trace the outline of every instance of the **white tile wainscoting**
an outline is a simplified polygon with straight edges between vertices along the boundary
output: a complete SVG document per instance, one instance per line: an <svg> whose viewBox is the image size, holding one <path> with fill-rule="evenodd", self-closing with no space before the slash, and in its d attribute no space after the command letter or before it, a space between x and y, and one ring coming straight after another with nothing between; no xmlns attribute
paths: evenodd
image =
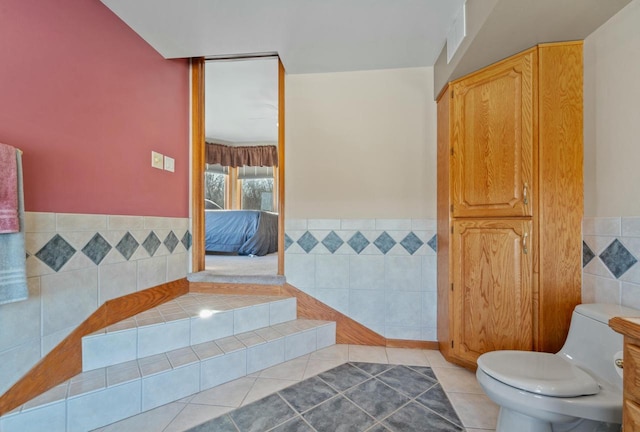
<svg viewBox="0 0 640 432"><path fill-rule="evenodd" d="M107 300L185 277L189 268L189 252L192 243L188 218L74 214L26 212L25 235L29 300L0 306L0 395L4 392L85 319Z"/></svg>
<svg viewBox="0 0 640 432"><path fill-rule="evenodd" d="M619 304L640 310L640 266L638 262L640 255L640 217L600 217L596 218L584 218L583 223L583 266L582 303L608 303Z"/></svg>
<svg viewBox="0 0 640 432"><path fill-rule="evenodd" d="M287 282L388 338L394 339L437 341L437 290L436 283L437 267L436 220L428 219L287 219L285 229L286 236L285 271Z"/></svg>

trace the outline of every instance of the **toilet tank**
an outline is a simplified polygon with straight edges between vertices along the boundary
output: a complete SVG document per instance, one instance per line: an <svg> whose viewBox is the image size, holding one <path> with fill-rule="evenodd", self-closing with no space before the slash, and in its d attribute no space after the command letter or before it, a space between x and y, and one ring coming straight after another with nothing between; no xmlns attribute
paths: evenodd
<svg viewBox="0 0 640 432"><path fill-rule="evenodd" d="M623 350L623 336L609 328L608 321L615 316L630 317L640 317L640 311L619 305L607 304L582 304L575 307L573 312L568 336L562 348L557 354L594 374L618 388L622 390L622 378L618 373L619 369L615 365L615 358Z"/></svg>

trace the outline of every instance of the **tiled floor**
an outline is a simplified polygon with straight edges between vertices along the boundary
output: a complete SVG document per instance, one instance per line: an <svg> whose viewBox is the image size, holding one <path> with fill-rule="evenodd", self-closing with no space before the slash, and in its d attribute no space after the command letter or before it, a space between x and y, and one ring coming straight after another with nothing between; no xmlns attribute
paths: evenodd
<svg viewBox="0 0 640 432"><path fill-rule="evenodd" d="M379 419L392 430L425 430L410 428L407 423L421 416L434 416L424 406L430 406L452 422L436 416L432 420L439 422L440 428L432 430L452 431L463 430L453 424L461 424L468 432L493 431L496 424L498 409L482 392L473 373L446 362L438 351L432 351L346 345L335 345L324 349L155 409L100 429L100 432L120 431L175 432L193 429L193 432L237 430L231 420L243 430L266 431L284 421L285 417L292 420L275 431L313 431L309 425L316 426L318 431L355 430L385 431L372 417ZM270 415L270 424L262 423L252 413L256 408L264 413L267 406L277 408L282 420L278 421L276 415ZM448 410L439 388L445 392L455 411ZM340 417L335 414L336 410L353 410L350 415ZM349 421L357 425L354 429L346 427ZM365 414L356 405L365 409L370 415ZM421 381L421 387L411 387ZM332 420L338 421L340 425L332 424ZM322 414L326 408L329 415ZM373 399L365 398L368 393Z"/></svg>

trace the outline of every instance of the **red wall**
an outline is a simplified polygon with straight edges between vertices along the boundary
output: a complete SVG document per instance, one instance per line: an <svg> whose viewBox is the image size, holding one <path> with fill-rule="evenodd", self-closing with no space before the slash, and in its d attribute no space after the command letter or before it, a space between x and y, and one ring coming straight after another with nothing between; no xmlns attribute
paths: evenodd
<svg viewBox="0 0 640 432"><path fill-rule="evenodd" d="M0 142L23 149L25 207L26 211L188 217L189 96L188 60L166 60L98 0L1 0L0 8ZM162 171L151 167L152 149L175 158L175 173Z"/></svg>

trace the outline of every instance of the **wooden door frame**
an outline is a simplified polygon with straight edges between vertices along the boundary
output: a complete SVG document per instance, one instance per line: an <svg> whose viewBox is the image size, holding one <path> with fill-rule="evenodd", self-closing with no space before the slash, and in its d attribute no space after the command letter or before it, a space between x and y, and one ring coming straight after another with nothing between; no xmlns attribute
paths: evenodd
<svg viewBox="0 0 640 432"><path fill-rule="evenodd" d="M191 58L191 106L192 150L191 190L192 230L192 272L197 272L205 269L204 229L204 183L203 174L205 167L205 76L204 70L205 58ZM284 187L285 183L284 132L285 121L284 108L284 80L285 70L278 56L278 180L277 184L278 192L278 258L277 275L284 275L284 249L285 245L284 236Z"/></svg>

